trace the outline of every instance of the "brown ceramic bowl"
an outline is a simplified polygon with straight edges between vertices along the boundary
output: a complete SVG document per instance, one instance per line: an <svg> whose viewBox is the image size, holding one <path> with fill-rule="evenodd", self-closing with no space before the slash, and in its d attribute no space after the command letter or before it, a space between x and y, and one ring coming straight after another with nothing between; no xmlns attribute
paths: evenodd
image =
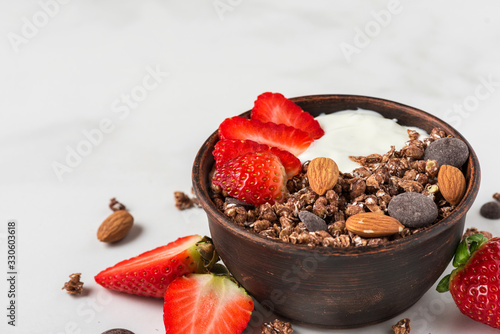
<svg viewBox="0 0 500 334"><path fill-rule="evenodd" d="M207 214L211 233L216 249L232 274L253 297L276 313L294 321L320 327L339 328L360 327L384 321L401 313L418 301L433 285L447 267L463 233L466 215L478 192L480 181L480 167L474 151L459 132L443 121L423 111L394 102L370 97L346 95L319 95L299 97L292 100L314 116L324 113L331 113L342 110L360 108L377 111L387 118L396 118L400 124L420 127L429 132L435 127L440 127L450 134L464 141L469 145L470 155L463 169L467 182L467 190L463 199L450 216L420 233L379 246L341 249L310 248L306 246L289 244L267 239L237 226L217 210L211 199L208 175L214 164L212 150L218 139L217 131L210 136L200 149L193 166L193 183L195 192ZM249 116L249 110L241 116Z"/></svg>

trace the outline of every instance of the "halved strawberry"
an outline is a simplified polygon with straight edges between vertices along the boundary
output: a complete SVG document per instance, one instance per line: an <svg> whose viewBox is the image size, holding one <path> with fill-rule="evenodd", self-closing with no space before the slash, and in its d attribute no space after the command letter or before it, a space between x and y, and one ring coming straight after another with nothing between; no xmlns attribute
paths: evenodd
<svg viewBox="0 0 500 334"><path fill-rule="evenodd" d="M225 162L245 153L251 152L268 151L276 155L280 160L285 169L288 179L289 179L298 174L301 169L301 163L299 159L288 151L284 151L272 146L257 143L251 140L244 140L224 139L217 142L214 148L213 154L216 164L216 168L223 164Z"/></svg>
<svg viewBox="0 0 500 334"><path fill-rule="evenodd" d="M269 122L265 123L258 120L251 120L238 116L226 119L219 125L219 135L220 139L230 139L251 140L261 144L272 146L291 153L298 156L308 148L314 140L304 131L282 124L276 124Z"/></svg>
<svg viewBox="0 0 500 334"><path fill-rule="evenodd" d="M278 124L284 124L302 130L310 135L314 139L319 139L324 135L324 131L312 115L304 111L296 104L279 93L266 92L260 95L254 103L254 107L251 113L251 119L258 120L264 122L272 122Z"/></svg>
<svg viewBox="0 0 500 334"><path fill-rule="evenodd" d="M253 300L245 291L229 278L224 276L216 276L212 274L193 274L174 280L167 289L164 298L164 321L166 333L198 334L240 334L246 328L254 308Z"/></svg>
<svg viewBox="0 0 500 334"><path fill-rule="evenodd" d="M228 161L218 167L212 179L212 183L221 187L228 195L236 198L242 201L256 205L267 203L272 204L277 201L280 202L284 199L284 195L287 191L286 184L286 175L283 167L278 157L270 152L263 151L259 152L249 152Z"/></svg>
<svg viewBox="0 0 500 334"><path fill-rule="evenodd" d="M122 261L111 267L102 271L95 276L95 281L99 284L106 288L127 293L145 296L157 297L162 298L167 287L175 278L191 273L205 273L218 259L210 239L206 237L202 238L199 234L180 238L175 241L168 244L146 252L127 260Z"/></svg>

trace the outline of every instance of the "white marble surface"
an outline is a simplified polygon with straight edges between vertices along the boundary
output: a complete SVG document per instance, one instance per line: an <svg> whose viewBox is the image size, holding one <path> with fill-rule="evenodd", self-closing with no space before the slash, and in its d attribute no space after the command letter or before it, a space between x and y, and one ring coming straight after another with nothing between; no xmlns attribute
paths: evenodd
<svg viewBox="0 0 500 334"><path fill-rule="evenodd" d="M11 218L18 222L18 246L17 327L6 325L7 281L0 279L1 333L98 333L121 326L137 333L163 333L162 301L106 292L92 281L95 274L107 266L187 234L208 234L206 218L201 210L176 211L172 194L175 190L190 191L191 164L200 145L224 118L250 109L256 96L265 91L278 91L289 97L312 94L349 93L382 97L418 107L449 121L468 139L481 160L483 183L478 197L468 216L467 224L500 234L500 223L481 218L477 210L500 189L498 178L498 139L500 95L500 6L496 0L459 3L455 1L261 1L225 0L157 1L93 1L44 0L36 1L3 1L0 5L0 217L1 269L6 272L6 224ZM412 319L414 333L495 333L493 329L463 317L448 297L430 290L417 304L396 318L375 326L352 330L318 330L295 325L295 334L389 333L392 325L405 316ZM113 196L127 204L136 218L136 228L123 242L110 246L97 242L95 233L101 221L110 213L106 203ZM82 272L87 294L73 299L60 289L72 272ZM79 158L69 153L76 150L84 153ZM253 327L245 333L259 333ZM93 134L93 144L86 137Z"/></svg>

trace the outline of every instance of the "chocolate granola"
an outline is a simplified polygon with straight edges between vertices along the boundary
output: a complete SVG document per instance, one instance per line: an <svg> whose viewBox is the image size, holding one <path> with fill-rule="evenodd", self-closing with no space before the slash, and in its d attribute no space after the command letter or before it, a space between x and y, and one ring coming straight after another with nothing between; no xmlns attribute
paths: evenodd
<svg viewBox="0 0 500 334"><path fill-rule="evenodd" d="M288 181L287 186L289 192L282 203L266 204L255 207L251 205L239 203L224 195L220 187L212 185L212 198L219 210L234 221L234 223L263 237L294 244L302 244L312 247L335 247L340 248L379 245L418 233L451 214L454 207L444 199L440 193L437 178L439 166L435 160L423 160L425 151L428 145L438 139L449 137L443 130L434 127L428 138L420 139L417 131L408 130L409 140L401 150L397 151L393 145L385 155L375 154L350 158L361 166L350 173L341 173L335 186L320 197L309 186L307 175L308 162L304 163L300 173ZM388 237L364 238L345 230L345 222L348 217L363 212L374 212L387 214L389 201L397 195L406 192L418 192L432 199L438 208L438 216L432 224L418 228L406 228L401 232ZM299 213L304 210L313 213L324 221L328 228L310 231L305 223L301 221Z"/></svg>

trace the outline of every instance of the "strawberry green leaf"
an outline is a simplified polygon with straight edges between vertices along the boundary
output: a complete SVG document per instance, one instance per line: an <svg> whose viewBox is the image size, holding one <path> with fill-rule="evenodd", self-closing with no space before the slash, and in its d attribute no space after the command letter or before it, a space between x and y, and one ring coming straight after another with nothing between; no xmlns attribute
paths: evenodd
<svg viewBox="0 0 500 334"><path fill-rule="evenodd" d="M465 264L469 258L470 254L468 246L468 238L466 238L460 243L458 247L453 261L453 265L454 267L458 267Z"/></svg>
<svg viewBox="0 0 500 334"><path fill-rule="evenodd" d="M451 275L449 274L444 277L443 278L438 284L436 290L439 292L445 292L449 291L450 277Z"/></svg>

